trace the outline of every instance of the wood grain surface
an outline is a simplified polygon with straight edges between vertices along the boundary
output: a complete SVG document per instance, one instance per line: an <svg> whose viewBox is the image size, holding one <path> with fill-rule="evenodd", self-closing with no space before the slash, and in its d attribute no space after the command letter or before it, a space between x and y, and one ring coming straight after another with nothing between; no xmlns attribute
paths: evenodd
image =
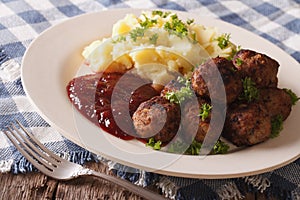
<svg viewBox="0 0 300 200"><path fill-rule="evenodd" d="M33 172L31 173L14 175L10 173L0 175L0 199L17 200L32 200L55 199L59 200L63 199L82 200L95 200L93 199L102 200L142 200L142 198L137 195L130 192L123 188L109 182L93 177L82 177L68 181L57 181L37 172ZM86 166L92 169L110 174L107 166L101 163L87 163ZM273 199L269 197L268 198L263 194L255 194L247 193L244 199L247 200L258 200ZM159 191L155 188L149 188L151 189Z"/></svg>

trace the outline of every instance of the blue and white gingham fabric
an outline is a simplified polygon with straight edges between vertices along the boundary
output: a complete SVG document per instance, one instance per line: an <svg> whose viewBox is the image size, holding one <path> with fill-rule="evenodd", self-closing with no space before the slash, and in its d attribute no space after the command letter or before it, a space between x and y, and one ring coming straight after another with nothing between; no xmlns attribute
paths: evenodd
<svg viewBox="0 0 300 200"><path fill-rule="evenodd" d="M13 119L18 119L35 133L36 137L52 150L58 154L78 163L83 163L87 161L97 161L97 157L84 149L63 138L59 133L47 124L36 112L25 95L20 78L20 64L25 51L31 41L35 38L44 30L64 20L80 14L116 8L158 8L197 12L212 17L218 18L246 29L270 41L275 44L300 62L300 0L253 0L249 1L215 0L131 0L99 0L95 1L89 0L28 0L24 1L18 0L0 0L0 172L24 173L35 170L18 152L7 139L2 132ZM234 179L212 180L182 178L165 176L143 172L145 184L155 184L160 187L174 199L226 199L233 198L240 199L244 197L245 191L260 192L276 196L280 199L300 199L300 158L294 162L277 170L256 176ZM134 182L139 181L139 175L123 173L125 166L114 164L114 170L117 174ZM248 188L242 187L246 181Z"/></svg>

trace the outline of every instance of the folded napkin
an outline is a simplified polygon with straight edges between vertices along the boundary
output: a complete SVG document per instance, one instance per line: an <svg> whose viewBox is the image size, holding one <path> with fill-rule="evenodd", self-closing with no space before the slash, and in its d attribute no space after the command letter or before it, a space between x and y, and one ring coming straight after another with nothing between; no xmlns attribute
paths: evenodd
<svg viewBox="0 0 300 200"><path fill-rule="evenodd" d="M300 51L299 47L300 41L300 13L299 0L278 1L274 0L266 1L241 1L181 0L177 1L153 0L137 1L133 0L123 1L108 1L104 0L94 1L41 1L30 0L26 1L1 1L0 6L0 139L0 172L25 173L36 170L15 148L8 140L2 132L14 119L18 120L34 133L36 137L52 151L67 159L80 164L90 161L107 163L111 169L119 176L132 182L143 186L154 185L160 188L165 195L173 199L242 199L246 192L263 192L268 195L272 195L280 199L300 199L300 159L282 168L266 173L248 177L229 179L214 180L183 178L161 175L147 172L137 169L128 169L129 167L107 160L99 155L95 155L80 147L63 137L44 120L35 110L28 100L22 86L20 75L20 63L26 48L39 33L52 25L64 19L84 13L97 11L105 9L122 7L145 8L161 8L197 12L202 15L213 16L247 29L261 36L274 43L300 62Z"/></svg>

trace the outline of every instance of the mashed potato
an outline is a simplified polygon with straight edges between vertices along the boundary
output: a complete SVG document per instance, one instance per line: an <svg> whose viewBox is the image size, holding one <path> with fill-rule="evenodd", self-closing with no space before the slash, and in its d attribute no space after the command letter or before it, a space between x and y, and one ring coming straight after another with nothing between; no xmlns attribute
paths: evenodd
<svg viewBox="0 0 300 200"><path fill-rule="evenodd" d="M170 79L174 78L174 72L185 75L190 73L196 66L208 58L217 56L230 57L236 50L236 46L229 41L229 36L225 34L219 34L215 28L206 27L194 23L191 19L185 22L178 18L177 14L168 12L156 11L145 12L138 16L131 14L127 15L113 26L111 38L106 38L95 41L85 48L82 54L94 72L103 71L108 67L123 66L122 70L132 69L142 77L149 79L158 84L166 84Z"/></svg>

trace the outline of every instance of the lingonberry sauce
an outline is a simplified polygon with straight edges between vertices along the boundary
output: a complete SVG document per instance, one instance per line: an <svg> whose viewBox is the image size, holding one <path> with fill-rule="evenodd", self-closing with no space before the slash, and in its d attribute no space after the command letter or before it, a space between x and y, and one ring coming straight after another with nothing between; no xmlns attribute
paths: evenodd
<svg viewBox="0 0 300 200"><path fill-rule="evenodd" d="M68 97L79 112L92 122L107 132L121 139L128 140L135 138L135 133L131 117L140 104L144 101L148 100L153 97L159 95L159 92L154 89L147 81L135 75L126 73L126 74L115 72L106 72L100 73L101 72L77 77L71 80L67 86Z"/></svg>

